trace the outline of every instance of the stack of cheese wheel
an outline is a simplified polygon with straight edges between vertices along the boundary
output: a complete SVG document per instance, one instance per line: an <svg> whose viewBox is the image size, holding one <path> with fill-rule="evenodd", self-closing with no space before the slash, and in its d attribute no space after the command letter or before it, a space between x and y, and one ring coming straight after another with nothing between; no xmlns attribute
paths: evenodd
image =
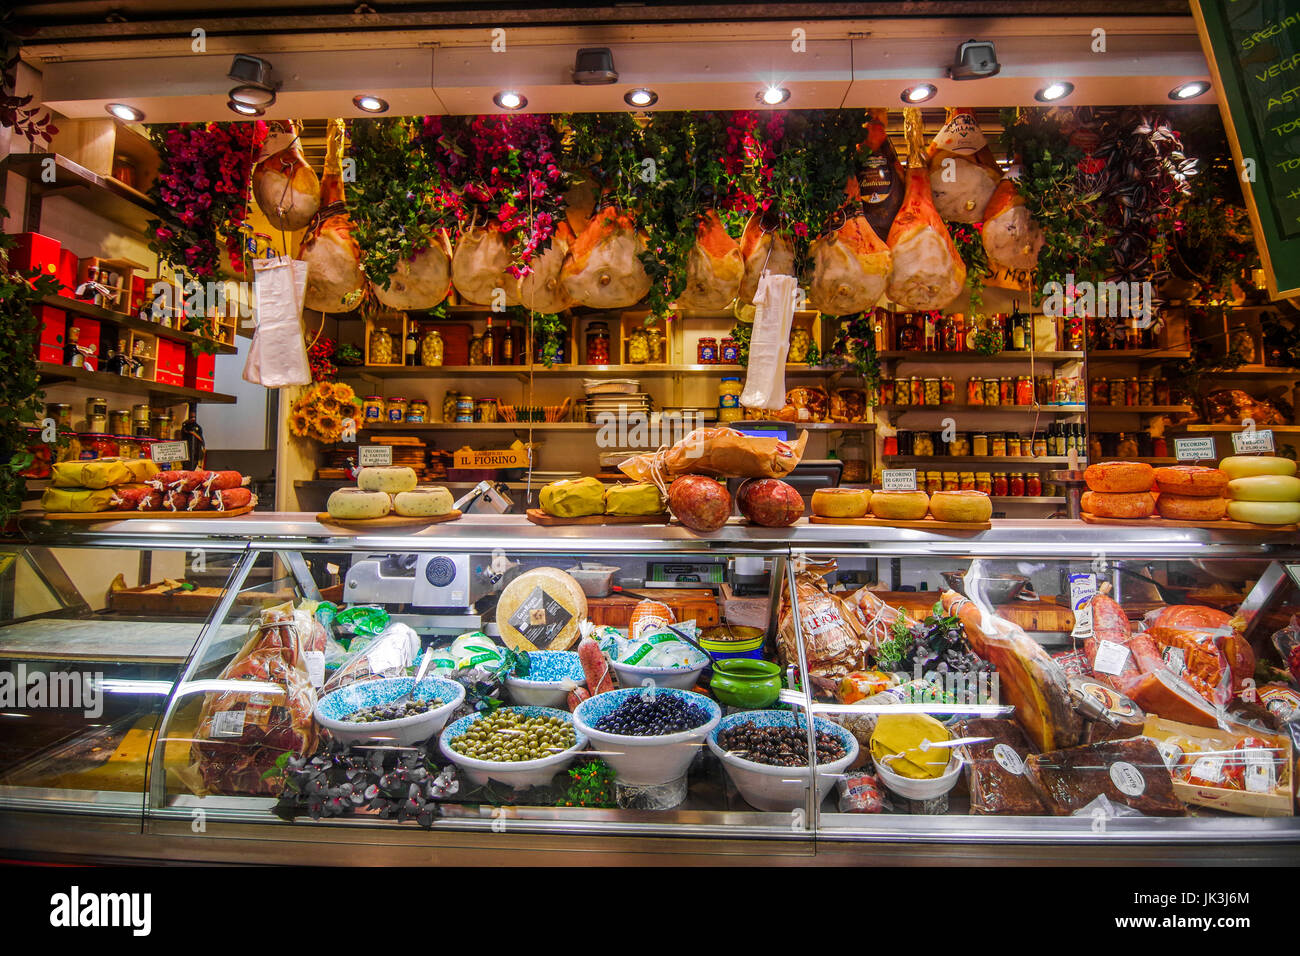
<svg viewBox="0 0 1300 956"><path fill-rule="evenodd" d="M403 517L439 517L454 511L454 500L449 490L444 487L417 487L417 477L413 469L403 466L362 467L358 476L358 487L338 489L331 494L327 503L327 511L331 517L352 520L380 518L393 513Z"/></svg>
<svg viewBox="0 0 1300 956"><path fill-rule="evenodd" d="M1228 476L1227 489L1229 500L1226 507L1228 517L1233 520L1268 525L1285 525L1300 522L1300 479L1295 476L1297 462L1286 458L1247 455L1227 458L1221 461L1219 467Z"/></svg>
<svg viewBox="0 0 1300 956"><path fill-rule="evenodd" d="M1220 469L1201 466L1180 465L1155 469L1155 490L1159 493L1156 504L1159 515L1165 519L1191 521L1215 521L1225 518L1227 503L1223 496L1229 482L1229 475Z"/></svg>
<svg viewBox="0 0 1300 956"><path fill-rule="evenodd" d="M1155 512L1155 499L1151 492L1154 481L1154 470L1148 463L1116 461L1089 465L1083 474L1089 490L1082 495L1081 506L1083 511L1099 517L1127 519L1150 518Z"/></svg>

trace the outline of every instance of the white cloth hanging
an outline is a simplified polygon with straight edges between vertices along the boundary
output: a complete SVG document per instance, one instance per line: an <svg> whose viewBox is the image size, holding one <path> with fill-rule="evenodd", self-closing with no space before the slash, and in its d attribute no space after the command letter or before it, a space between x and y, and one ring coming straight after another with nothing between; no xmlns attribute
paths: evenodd
<svg viewBox="0 0 1300 956"><path fill-rule="evenodd" d="M267 259L254 259L256 327L243 374L245 380L271 388L312 384L312 377L304 340L301 317L308 274L308 263L284 256Z"/></svg>
<svg viewBox="0 0 1300 956"><path fill-rule="evenodd" d="M756 310L750 343L746 379L739 403L746 408L776 410L785 404L785 370L794 311L794 299L799 280L794 276L763 271L753 300Z"/></svg>

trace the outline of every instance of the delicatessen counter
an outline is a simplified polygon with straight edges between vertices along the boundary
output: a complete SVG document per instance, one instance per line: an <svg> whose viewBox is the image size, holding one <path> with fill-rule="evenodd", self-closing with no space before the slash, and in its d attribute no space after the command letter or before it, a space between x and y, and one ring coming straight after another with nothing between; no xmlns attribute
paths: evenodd
<svg viewBox="0 0 1300 956"><path fill-rule="evenodd" d="M769 529L735 520L708 536L674 525L539 526L517 516L470 515L418 531L345 532L304 513L253 513L242 517L72 522L23 519L28 543L4 548L0 655L9 679L0 724L0 837L7 853L43 857L304 862L530 862L622 858L863 861L1190 862L1222 858L1226 845L1240 861L1293 860L1300 635L1294 534L1001 519L979 532L815 524ZM80 593L87 566L178 568L159 588Z"/></svg>

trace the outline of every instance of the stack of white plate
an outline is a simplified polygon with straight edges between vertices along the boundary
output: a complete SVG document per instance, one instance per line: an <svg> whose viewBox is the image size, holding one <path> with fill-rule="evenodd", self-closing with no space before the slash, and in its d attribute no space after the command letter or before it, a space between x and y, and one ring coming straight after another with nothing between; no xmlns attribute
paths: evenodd
<svg viewBox="0 0 1300 956"><path fill-rule="evenodd" d="M583 385L587 396L608 395L633 395L640 392L640 380L622 379L596 380L591 379L583 379Z"/></svg>
<svg viewBox="0 0 1300 956"><path fill-rule="evenodd" d="M644 416L648 420L653 408L653 400L648 393L639 392L631 395L602 395L588 397L585 402L586 420L590 422L596 422L599 416L613 416L618 420L624 420L633 415Z"/></svg>

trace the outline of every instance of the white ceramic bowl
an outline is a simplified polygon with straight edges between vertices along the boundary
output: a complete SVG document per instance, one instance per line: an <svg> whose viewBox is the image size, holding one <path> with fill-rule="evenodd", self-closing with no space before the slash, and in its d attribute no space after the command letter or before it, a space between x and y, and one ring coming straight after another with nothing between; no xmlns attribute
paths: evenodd
<svg viewBox="0 0 1300 956"><path fill-rule="evenodd" d="M610 664L618 677L621 688L637 688L653 686L673 688L690 691L697 685L700 676L708 665L707 661L695 668L647 667L616 662L610 658Z"/></svg>
<svg viewBox="0 0 1300 956"><path fill-rule="evenodd" d="M564 709L569 692L584 684L585 677L580 659L575 651L532 651L527 653L531 663L530 678L511 676L505 679L505 688L511 702L520 705ZM534 679L533 674L546 674L547 680Z"/></svg>
<svg viewBox="0 0 1300 956"><path fill-rule="evenodd" d="M888 761L880 761L875 764L878 775L887 788L905 798L915 800L929 800L946 794L954 788L960 776L964 764L962 758L956 753L952 751L946 771L940 777L919 779L904 776L888 769Z"/></svg>
<svg viewBox="0 0 1300 956"><path fill-rule="evenodd" d="M725 717L708 737L708 747L718 758L745 801L759 810L785 812L804 807L809 775L807 767L778 767L760 763L731 754L720 746L717 740L723 731L738 724L751 723L761 726L797 726L802 733L806 727L804 717L791 711L762 710L736 712ZM817 731L829 733L837 737L846 749L846 756L818 767L816 777L816 792L818 805L826 797L838 777L858 756L859 748L857 741L847 729L824 718L814 717L814 726Z"/></svg>
<svg viewBox="0 0 1300 956"><path fill-rule="evenodd" d="M626 688L599 694L581 703L573 714L573 720L580 733L590 738L602 758L615 772L619 783L632 786L658 786L682 778L699 747L721 719L720 706L711 699L689 691L659 686L654 688ZM701 706L710 717L702 726L674 734L646 737L605 733L594 728L595 722L614 711L629 696L648 693L668 694L682 697Z"/></svg>
<svg viewBox="0 0 1300 956"><path fill-rule="evenodd" d="M460 718L445 728L439 742L440 751L475 785L484 785L490 780L507 784L517 789L550 784L556 773L567 768L580 751L587 747L588 741L581 728L575 727L576 739L573 746L562 752L540 759L515 762L487 761L462 755L450 747L451 741L466 731L472 723L482 718L484 714L476 713ZM572 724L572 716L566 711L535 706L514 706L501 709L520 713L526 716L557 716Z"/></svg>
<svg viewBox="0 0 1300 956"><path fill-rule="evenodd" d="M444 701L442 706L424 713L389 721L358 723L347 721L343 718L365 707L392 702L404 695L412 686L415 678L401 677L356 682L334 691L317 701L313 715L318 724L328 729L334 738L346 744L369 743L414 746L438 734L453 711L458 707L465 697L465 687L456 681L437 677L425 677L413 696L418 700L437 698Z"/></svg>

